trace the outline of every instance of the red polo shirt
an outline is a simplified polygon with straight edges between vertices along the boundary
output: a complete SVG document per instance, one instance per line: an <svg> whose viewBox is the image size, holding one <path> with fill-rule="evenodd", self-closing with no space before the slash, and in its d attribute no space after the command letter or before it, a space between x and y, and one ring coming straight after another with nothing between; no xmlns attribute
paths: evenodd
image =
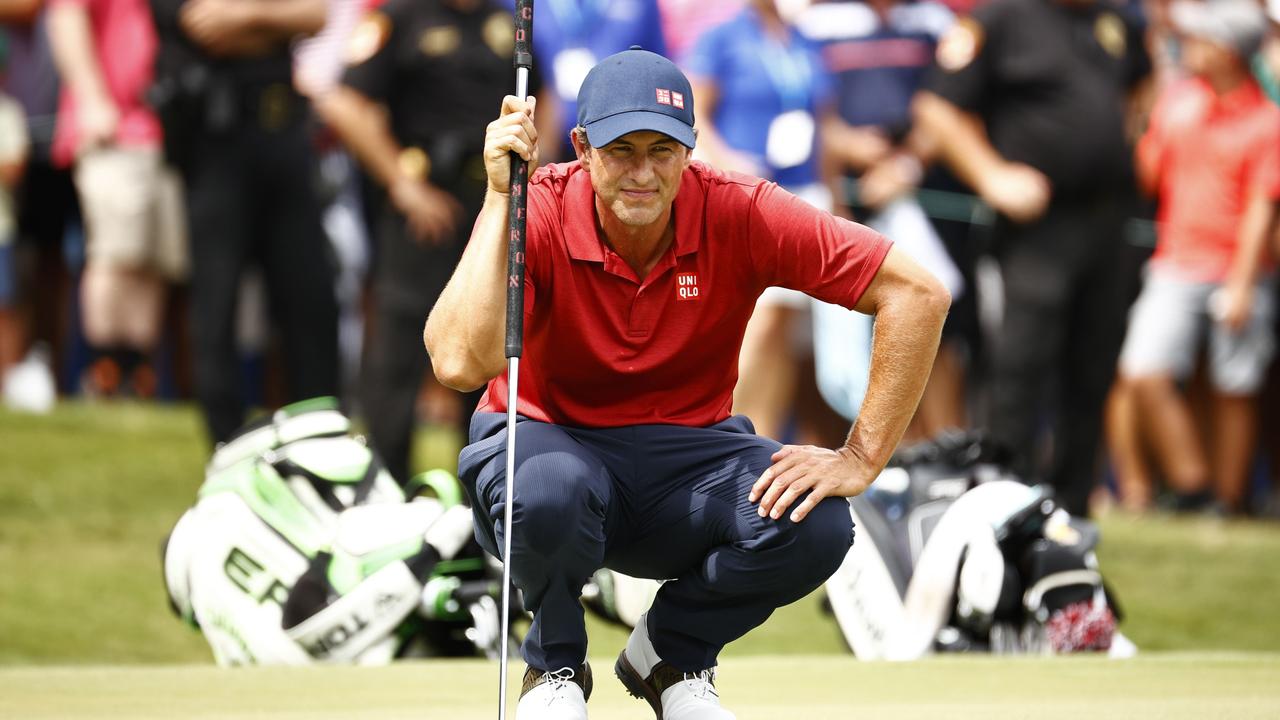
<svg viewBox="0 0 1280 720"><path fill-rule="evenodd" d="M1220 98L1206 82L1192 77L1166 89L1154 109L1149 127L1138 147L1140 161L1158 167L1159 187L1158 240L1152 263L1192 281L1219 282L1226 280L1239 245L1240 224L1248 199L1257 192L1280 200L1280 110L1268 100L1256 83L1250 81ZM1264 270L1272 266L1268 253L1263 265Z"/></svg>
<svg viewBox="0 0 1280 720"><path fill-rule="evenodd" d="M729 417L743 334L759 293L773 285L797 289L824 301L852 308L871 282L891 244L877 232L817 210L767 181L719 172L697 161L683 174L674 206L675 242L643 281L597 234L593 191L589 177L576 162L542 168L529 179L524 355L521 359L518 413L533 419L577 427L613 427L640 424L710 425ZM505 373L491 381L477 411L505 412L508 387Z"/></svg>

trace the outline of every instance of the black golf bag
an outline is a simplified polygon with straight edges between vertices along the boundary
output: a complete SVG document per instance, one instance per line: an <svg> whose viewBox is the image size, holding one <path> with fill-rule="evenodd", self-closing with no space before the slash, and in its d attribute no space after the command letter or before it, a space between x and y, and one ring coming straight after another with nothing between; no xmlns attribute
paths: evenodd
<svg viewBox="0 0 1280 720"><path fill-rule="evenodd" d="M1047 487L1029 487L1003 471L1001 459L986 442L973 435L953 435L901 450L867 492L849 502L858 537L844 563L826 584L831 610L850 649L861 659L910 659L932 652L1042 653L1108 649L1114 654L1129 654L1134 647L1115 630L1120 612L1099 571L1094 549L1100 538L1095 524L1057 508Z"/></svg>

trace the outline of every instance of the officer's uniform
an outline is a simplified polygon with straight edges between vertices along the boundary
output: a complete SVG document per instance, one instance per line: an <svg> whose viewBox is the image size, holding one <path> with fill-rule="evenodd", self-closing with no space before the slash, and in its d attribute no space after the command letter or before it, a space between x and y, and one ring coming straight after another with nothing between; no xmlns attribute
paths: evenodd
<svg viewBox="0 0 1280 720"><path fill-rule="evenodd" d="M481 208L488 180L483 160L484 130L514 85L513 54L514 26L511 15L487 1L470 10L460 10L441 0L392 0L368 15L353 33L343 84L388 108L392 133L404 149L400 158L400 172L423 178L455 197L464 208L453 236L422 243L414 238L401 213L385 198L380 198L375 220L376 245L373 276L374 315L365 358L362 398L373 444L398 480L407 476L416 392L430 363L421 343L422 325L461 257L465 238ZM461 411L469 418L479 394L470 394Z"/></svg>
<svg viewBox="0 0 1280 720"><path fill-rule="evenodd" d="M1006 315L993 359L992 433L1019 455L1018 469L1029 474L1044 387L1058 388L1053 467L1048 477L1071 513L1085 514L1093 479L1104 397L1112 379L1133 277L1130 264L1123 261L1123 229L1133 195L1131 152L1123 130L1126 95L1151 69L1138 26L1108 2L1070 3L1060 0L996 0L959 21L938 46L936 66L925 86L941 97L982 118L994 148L1007 160L1032 166L1046 175L1054 188L1049 208L1039 220L1021 226L1000 218L995 229L995 251L1003 271Z"/></svg>
<svg viewBox="0 0 1280 720"><path fill-rule="evenodd" d="M219 61L199 51L183 34L176 19L185 0L151 0L162 46L157 63L157 86L152 98L165 126L167 150L184 177L191 244L191 309L197 392L214 442L226 441L243 422L245 408L236 343L237 302L242 274L249 263L259 263L264 271L273 324L284 354L286 391L290 400L337 394L337 320L332 263L320 218L308 121L309 107L292 86L290 56L285 42L271 55Z"/></svg>

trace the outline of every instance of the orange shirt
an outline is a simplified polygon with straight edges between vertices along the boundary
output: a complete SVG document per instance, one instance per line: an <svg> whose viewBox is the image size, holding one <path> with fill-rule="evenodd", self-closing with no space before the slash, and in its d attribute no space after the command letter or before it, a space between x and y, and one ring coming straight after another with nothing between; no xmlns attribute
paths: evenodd
<svg viewBox="0 0 1280 720"><path fill-rule="evenodd" d="M1139 166L1154 169L1159 199L1157 248L1152 262L1187 279L1208 282L1225 281L1239 243L1240 222L1248 199L1258 192L1280 199L1280 109L1269 101L1252 80L1220 98L1202 79L1190 78L1167 88L1152 113L1151 123L1138 148ZM1272 267L1269 259L1263 262L1264 270Z"/></svg>

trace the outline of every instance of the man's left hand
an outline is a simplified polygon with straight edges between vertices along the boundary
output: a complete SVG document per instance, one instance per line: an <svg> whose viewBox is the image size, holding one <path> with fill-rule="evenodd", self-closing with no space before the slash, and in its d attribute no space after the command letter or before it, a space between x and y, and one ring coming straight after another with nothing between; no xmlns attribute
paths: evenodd
<svg viewBox="0 0 1280 720"><path fill-rule="evenodd" d="M825 497L853 497L863 492L874 481L873 469L846 446L833 450L811 446L799 446L787 445L770 457L774 464L756 481L749 494L749 501L759 503L759 514L763 517L780 518L796 500L807 492L809 496L789 515L792 522L800 522Z"/></svg>

